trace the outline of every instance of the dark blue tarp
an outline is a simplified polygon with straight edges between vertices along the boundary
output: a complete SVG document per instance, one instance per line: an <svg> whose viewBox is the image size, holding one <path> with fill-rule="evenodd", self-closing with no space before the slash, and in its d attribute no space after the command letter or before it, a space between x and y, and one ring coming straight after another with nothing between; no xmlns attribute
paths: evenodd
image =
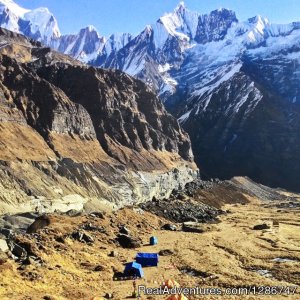
<svg viewBox="0 0 300 300"><path fill-rule="evenodd" d="M156 253L138 253L136 256L136 262L140 264L141 264L142 267L151 266L157 266L158 264L159 259L159 255Z"/></svg>
<svg viewBox="0 0 300 300"><path fill-rule="evenodd" d="M136 262L130 262L132 263L127 263L125 266L124 275L126 276L130 276L142 278L144 275L141 264L140 264Z"/></svg>

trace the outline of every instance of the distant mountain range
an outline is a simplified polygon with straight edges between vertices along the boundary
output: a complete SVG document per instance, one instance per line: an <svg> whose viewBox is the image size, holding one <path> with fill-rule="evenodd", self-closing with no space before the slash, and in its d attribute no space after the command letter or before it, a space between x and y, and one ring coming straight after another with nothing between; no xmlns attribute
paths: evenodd
<svg viewBox="0 0 300 300"><path fill-rule="evenodd" d="M300 163L300 22L283 25L272 24L264 17L256 16L244 21L239 21L233 11L225 9L219 9L203 15L186 8L182 1L173 12L164 15L151 25L146 26L139 35L133 36L127 33L102 38L93 26L82 29L77 35L61 35L55 17L46 9L42 8L30 11L19 7L12 0L0 0L0 26L23 34L90 65L121 70L144 81L159 94L168 110L175 115L190 135L196 160L204 176L225 178L237 175L247 175L256 180L271 186L280 186L299 191Z"/></svg>

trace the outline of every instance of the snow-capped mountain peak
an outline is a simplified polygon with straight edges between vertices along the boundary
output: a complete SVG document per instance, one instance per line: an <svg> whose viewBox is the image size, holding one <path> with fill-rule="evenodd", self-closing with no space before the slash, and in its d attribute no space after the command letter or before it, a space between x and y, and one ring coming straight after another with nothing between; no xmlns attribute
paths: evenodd
<svg viewBox="0 0 300 300"><path fill-rule="evenodd" d="M173 11L165 14L152 24L147 26L135 37L128 34L114 34L107 38L101 36L92 25L80 30L77 34L60 35L56 21L49 11L45 9L27 10L20 7L11 0L0 0L0 25L44 42L59 51L72 56L84 62L98 67L118 69L138 78L146 83L157 92L166 106L179 120L192 138L195 156L205 172L210 172L214 176L219 176L221 166L221 176L227 177L241 174L261 177L265 169L265 179L268 184L270 172L284 174L292 172L289 179L294 180L293 185L299 187L299 168L295 168L300 162L292 159L300 150L299 128L300 120L300 22L285 24L273 24L265 17L259 15L240 22L233 11L222 7L204 15L189 10L182 1ZM276 160L266 164L265 157L276 157Z"/></svg>
<svg viewBox="0 0 300 300"><path fill-rule="evenodd" d="M187 38L192 38L195 36L198 23L199 13L188 10L184 3L185 2L180 2L173 12L166 14L159 19L157 23L161 23L169 34L173 36L177 36L182 39L184 34Z"/></svg>
<svg viewBox="0 0 300 300"><path fill-rule="evenodd" d="M60 33L57 22L55 18L51 12L46 8L39 8L32 10L25 9L20 6L11 0L0 0L0 26L7 29L23 34L32 38L40 41L46 44L50 44L52 39L59 38L61 34Z"/></svg>
<svg viewBox="0 0 300 300"><path fill-rule="evenodd" d="M24 20L29 21L29 25L34 39L43 41L45 44L49 44L53 38L57 38L61 36L60 31L58 27L58 24L55 18L52 14L47 8L42 7L37 9L29 11L23 15Z"/></svg>
<svg viewBox="0 0 300 300"><path fill-rule="evenodd" d="M266 28L270 23L268 19L261 16L262 15L258 15L254 17L249 19L248 20L249 23L255 25L254 30L255 30L262 35L264 34Z"/></svg>
<svg viewBox="0 0 300 300"><path fill-rule="evenodd" d="M78 35L82 37L83 36L88 37L93 35L98 38L100 38L100 35L95 27L91 25L89 25L81 29L80 30L78 34Z"/></svg>
<svg viewBox="0 0 300 300"><path fill-rule="evenodd" d="M200 15L198 25L195 37L197 43L203 44L214 41L222 40L226 36L228 31L234 23L239 23L234 12L225 8L221 8L213 11L208 14Z"/></svg>
<svg viewBox="0 0 300 300"><path fill-rule="evenodd" d="M25 9L21 7L13 1L11 0L0 0L0 10L7 9L14 13L16 16L20 17L25 16L23 15L31 10Z"/></svg>
<svg viewBox="0 0 300 300"><path fill-rule="evenodd" d="M180 11L185 9L186 7L185 2L184 1L180 1L178 5L175 9L175 11Z"/></svg>
<svg viewBox="0 0 300 300"><path fill-rule="evenodd" d="M98 33L96 27L92 25L88 25L85 29L90 32L94 31Z"/></svg>

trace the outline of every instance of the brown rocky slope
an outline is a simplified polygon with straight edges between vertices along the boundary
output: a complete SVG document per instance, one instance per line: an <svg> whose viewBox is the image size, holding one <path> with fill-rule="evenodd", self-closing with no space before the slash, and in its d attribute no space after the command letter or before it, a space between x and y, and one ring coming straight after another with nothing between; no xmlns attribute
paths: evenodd
<svg viewBox="0 0 300 300"><path fill-rule="evenodd" d="M158 99L143 83L117 71L106 71L86 66L68 57L46 48L17 34L0 29L0 133L0 212L10 212L36 210L56 210L81 209L84 204L96 206L102 201L107 204L110 202L118 206L167 196L175 189L181 188L198 174L194 164L189 138L172 116L167 113Z"/></svg>

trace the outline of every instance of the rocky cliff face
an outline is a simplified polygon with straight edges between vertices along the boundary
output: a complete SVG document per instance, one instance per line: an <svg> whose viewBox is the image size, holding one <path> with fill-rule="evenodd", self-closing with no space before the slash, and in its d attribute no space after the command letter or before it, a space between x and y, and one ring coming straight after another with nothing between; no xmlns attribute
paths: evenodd
<svg viewBox="0 0 300 300"><path fill-rule="evenodd" d="M0 0L0 25L25 34L93 66L100 66L110 69L119 69L145 82L150 89L156 90L167 108L178 120L183 128L190 134L197 163L206 177L229 178L233 176L246 175L259 182L276 187L278 186L299 191L298 179L300 174L298 153L300 144L299 133L299 99L300 23L272 24L265 18L259 15L244 21L238 20L234 12L227 9L219 9L203 15L189 10L182 1L173 12L164 15L151 25L146 26L136 37L128 34L114 35L107 39L99 35L93 26L86 27L77 34L60 36L53 23L49 22L49 12L42 9L31 11L21 8L10 0ZM77 68L64 66L60 62L66 62L79 67L80 63L46 49L34 48L30 53L24 48L2 44L2 53L17 56L19 61L28 62L40 58L29 66L38 76L58 87L76 104L81 104L91 117L96 136L106 153L121 162L129 164L133 154L136 166L148 164L139 155L141 149L169 150L174 149L187 160L187 143L183 140L178 143L178 124L174 123L175 132L165 126L164 116L159 124L152 124L152 117L142 117L151 127L135 123L136 115L133 111L142 110L129 101L120 105L112 112L109 107L112 102L119 103L120 94L105 89L105 99L110 99L107 104L101 100L95 114L106 116L102 121L93 116L94 108L85 100L85 85L92 91L93 99L102 99L98 90L96 77L104 78L106 73L101 74L93 69L82 69L84 76L78 81ZM147 98L153 107L157 106L145 88L141 93L142 97L132 97L141 104ZM121 75L124 82L132 79L115 71L111 75L114 81ZM140 89L138 82L132 81L131 93L136 94ZM114 150L115 144L135 150L130 152ZM27 20L31 21L28 33L22 25ZM113 127L106 121L112 117L115 121ZM162 127L169 132L166 136L161 136ZM111 85L112 90L119 90L119 86ZM57 121L55 127L59 127L61 121ZM127 93L121 85L122 94ZM73 78L71 83L65 76ZM163 143L158 147L157 139ZM113 143L109 140L114 135ZM130 119L134 124L128 125Z"/></svg>
<svg viewBox="0 0 300 300"><path fill-rule="evenodd" d="M96 207L101 201L117 206L126 205L151 199L155 197L162 198L167 196L175 189L181 188L198 174L193 161L189 138L172 116L167 113L158 99L143 83L119 71L107 71L85 66L81 63L35 43L17 34L1 30L0 41L3 46L0 50L1 67L0 72L0 189L1 211L54 210L67 210L71 208L81 208L88 201Z"/></svg>
<svg viewBox="0 0 300 300"><path fill-rule="evenodd" d="M89 114L92 119L93 125L97 133L97 137L105 151L115 158L124 163L130 163L131 159L119 151L117 145L128 148L135 152L134 156L139 156L138 152L145 151L164 151L177 153L186 160L192 160L192 154L190 150L190 143L187 135L183 133L176 120L171 117L165 110L162 104L148 88L141 82L119 71L109 71L97 69L89 67L56 64L51 66L37 67L36 71L39 76L63 90L66 95L76 103L83 106ZM35 61L30 67L35 68L36 64Z"/></svg>

